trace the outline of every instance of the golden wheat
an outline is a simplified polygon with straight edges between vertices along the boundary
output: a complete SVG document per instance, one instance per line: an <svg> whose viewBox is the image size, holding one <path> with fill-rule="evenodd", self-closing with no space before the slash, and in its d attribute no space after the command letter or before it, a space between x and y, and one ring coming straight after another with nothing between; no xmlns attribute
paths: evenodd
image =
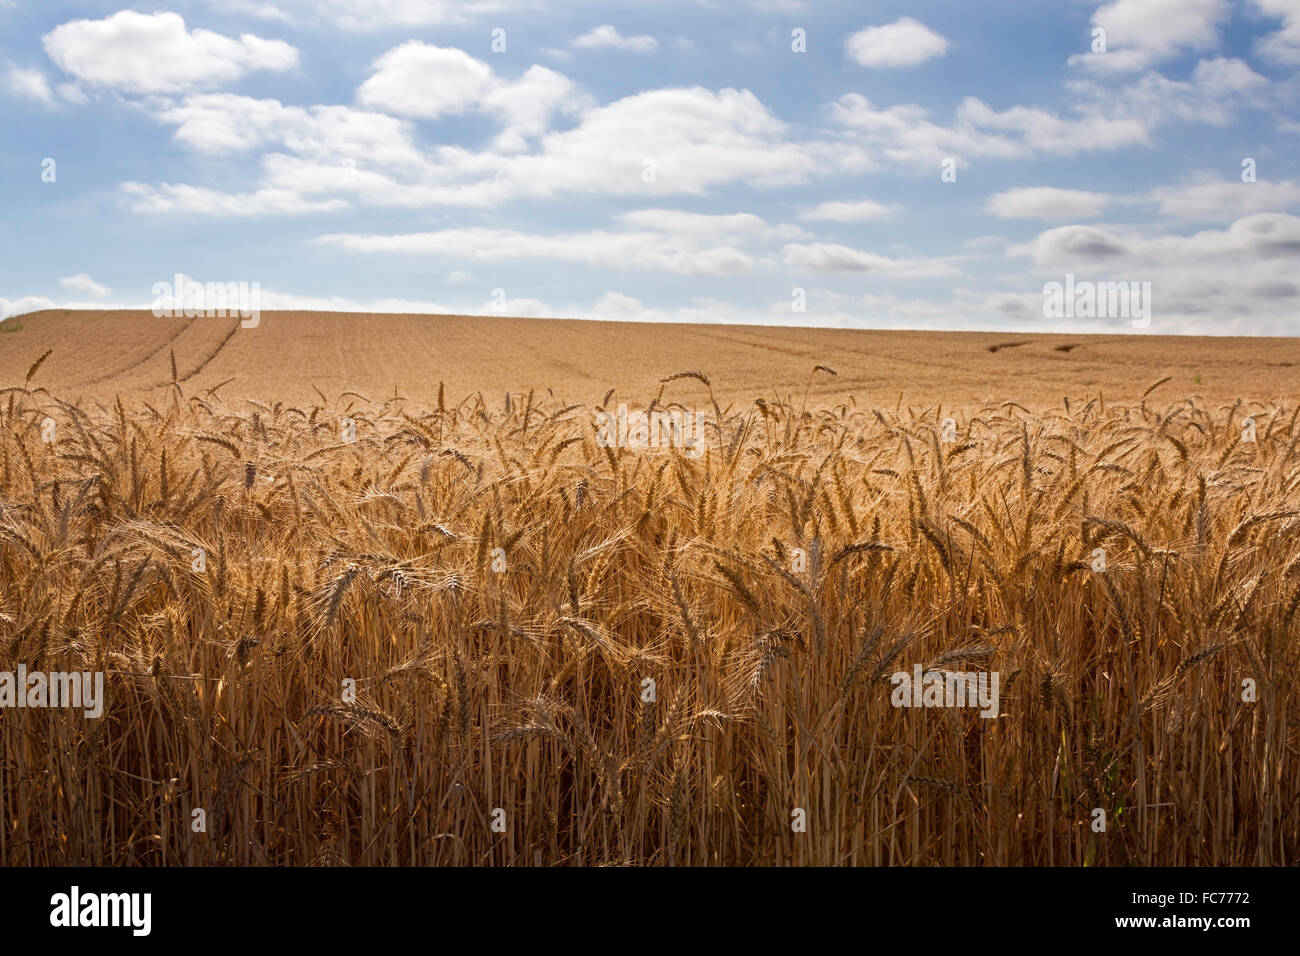
<svg viewBox="0 0 1300 956"><path fill-rule="evenodd" d="M108 705L98 721L66 709L0 711L0 860L7 864L573 864L1178 865L1295 864L1300 850L1298 639L1300 504L1297 410L1276 404L1254 443L1240 440L1233 409L1184 400L1161 411L1139 404L1088 403L1027 411L1015 402L968 410L958 444L939 442L933 410L887 413L775 396L721 409L702 371L665 376L654 399L702 400L715 416L704 453L599 447L591 412L528 394L491 409L481 398L431 407L350 392L309 408L184 396L173 362L166 406L77 407L30 388L11 389L0 432L0 642L5 666L106 672ZM888 673L963 663L1004 674L1000 714L893 708ZM1107 811L1106 832L1091 829L1095 808ZM42 441L41 421L55 420L54 441Z"/></svg>

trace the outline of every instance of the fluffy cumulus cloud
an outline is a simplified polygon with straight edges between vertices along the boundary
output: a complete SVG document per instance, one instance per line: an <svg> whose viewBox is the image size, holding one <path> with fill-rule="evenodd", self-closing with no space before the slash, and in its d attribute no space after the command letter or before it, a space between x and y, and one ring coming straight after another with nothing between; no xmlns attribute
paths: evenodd
<svg viewBox="0 0 1300 956"><path fill-rule="evenodd" d="M364 105L391 113L430 119L445 115L463 113L477 107L498 82L491 68L485 63L458 49L433 46L419 41L410 41L384 54L373 64L373 73L358 90L358 100Z"/></svg>
<svg viewBox="0 0 1300 956"><path fill-rule="evenodd" d="M316 106L308 108L284 105L277 100L257 99L231 94L202 94L185 98L181 103L163 108L157 118L175 127L174 138L188 148L215 156L239 155L263 149L282 150L311 159L336 164L343 173L355 171L357 162L398 170L427 168L429 161L415 143L409 122L380 113L343 106Z"/></svg>
<svg viewBox="0 0 1300 956"><path fill-rule="evenodd" d="M1013 246L1008 253L1014 255L1029 255L1038 265L1066 266L1077 263L1113 260L1126 256L1130 250L1129 243L1123 238L1107 228L1093 226L1072 225L1046 230L1029 243Z"/></svg>
<svg viewBox="0 0 1300 956"><path fill-rule="evenodd" d="M497 146L512 150L524 149L527 141L547 131L556 112L575 113L590 101L568 77L542 66L533 66L512 83L499 78L488 64L458 49L433 46L419 41L411 41L385 53L372 65L372 74L360 87L357 98L361 105L390 114L427 120L473 112L485 112L495 116L503 127Z"/></svg>
<svg viewBox="0 0 1300 956"><path fill-rule="evenodd" d="M13 299L0 297L0 320L9 319L13 317L31 312L54 308L56 304L53 300L42 296L25 296Z"/></svg>
<svg viewBox="0 0 1300 956"><path fill-rule="evenodd" d="M1290 180L1249 182L1212 180L1208 181L1158 187L1148 192L1146 199L1156 205L1160 214L1180 220L1199 221L1229 221L1248 214L1300 208L1300 184Z"/></svg>
<svg viewBox="0 0 1300 956"><path fill-rule="evenodd" d="M1104 194L1080 190L1064 189L1052 187L1026 187L1007 190L990 197L986 207L991 214L1004 219L1041 219L1050 220L1073 219L1092 219L1101 215L1110 197Z"/></svg>
<svg viewBox="0 0 1300 956"><path fill-rule="evenodd" d="M717 187L738 182L759 189L803 183L852 159L853 154L828 141L801 143L790 140L787 129L752 92L696 88L654 90L595 107L585 100L574 106L575 120L569 129L542 131L552 118L551 104L566 100L573 88L546 68L533 67L515 82L495 87L481 98L482 108L497 116L501 131L487 149L472 150L459 146L419 147L413 125L421 119L396 117L373 109L326 106L304 108L229 94L197 94L160 111L159 118L176 126L175 139L195 151L229 156L262 149L262 180L252 192L289 191L315 199L351 199L361 205L490 207L516 199L591 194L646 198L704 194ZM513 98L507 91L538 89L535 97ZM144 196L137 183L129 189Z"/></svg>
<svg viewBox="0 0 1300 956"><path fill-rule="evenodd" d="M1093 29L1104 31L1105 50L1074 55L1069 62L1103 73L1124 73L1142 70L1188 50L1203 51L1214 49L1219 41L1219 29L1230 14L1228 0L1114 0L1098 7L1092 16Z"/></svg>
<svg viewBox="0 0 1300 956"><path fill-rule="evenodd" d="M806 182L844 157L830 144L802 144L788 139L786 127L749 91L691 88L654 90L585 110L572 128L545 132L521 150L521 128L531 131L520 103L491 148L476 151L453 145L418 151L409 128L390 117L319 107L310 111L214 95L193 99L164 116L180 125L176 136L195 146L220 151L248 148L250 142L278 143L286 149L263 158L264 186L315 195L354 196L364 204L422 207L440 206L489 207L515 199L590 194L646 198L703 194L726 184L740 183L759 189ZM229 135L241 128L242 138Z"/></svg>
<svg viewBox="0 0 1300 956"><path fill-rule="evenodd" d="M527 145L549 129L558 115L572 116L580 113L591 105L591 98L564 75L539 65L533 65L517 81L499 84L484 97L482 109L497 118L502 128L493 145L504 151L524 150Z"/></svg>
<svg viewBox="0 0 1300 956"><path fill-rule="evenodd" d="M713 185L738 181L761 187L806 181L815 170L816 160L806 148L786 138L787 125L775 117L751 91L730 89L716 91L698 87L654 90L629 96L588 112L574 129L546 135L537 154L494 163L496 170L529 192L545 194L561 189L596 190L618 193L668 192L698 194Z"/></svg>
<svg viewBox="0 0 1300 956"><path fill-rule="evenodd" d="M912 66L946 54L949 45L945 38L911 17L904 17L890 24L863 29L849 36L845 42L847 54L858 65L869 68L888 68Z"/></svg>
<svg viewBox="0 0 1300 956"><path fill-rule="evenodd" d="M624 36L612 25L602 25L576 38L572 43L573 47L579 49L611 49L636 53L652 53L658 48L658 42L653 35Z"/></svg>
<svg viewBox="0 0 1300 956"><path fill-rule="evenodd" d="M111 293L111 289L95 281L86 273L81 273L74 276L58 278L59 284L66 289L99 298L103 298Z"/></svg>
<svg viewBox="0 0 1300 956"><path fill-rule="evenodd" d="M1300 253L1300 217L1282 213L1259 213L1243 216L1223 228L1204 229L1190 234L1153 233L1143 229L1074 225L1047 230L1026 243L1011 246L1006 255L1031 259L1037 275L1058 279L1070 274L1087 281L1151 282L1153 313L1160 331L1182 331L1191 327L1202 331L1264 334L1294 331L1294 314L1300 300L1295 279Z"/></svg>
<svg viewBox="0 0 1300 956"><path fill-rule="evenodd" d="M298 50L282 40L267 40L247 32L236 39L205 29L188 30L181 15L169 12L145 14L124 10L101 20L75 20L58 26L44 36L44 47L51 60L64 71L90 86L109 88L128 93L174 93L230 83L253 71L285 72L299 66Z"/></svg>
<svg viewBox="0 0 1300 956"><path fill-rule="evenodd" d="M1121 261L1130 266L1137 266L1217 263L1225 268L1255 265L1270 268L1277 266L1293 268L1300 253L1300 217L1283 213L1257 213L1239 218L1223 229L1207 229L1187 235L1162 235L1148 236L1132 230L1092 226L1071 225L1045 231L1027 244L1011 247L1009 255L1029 255L1037 265L1052 266Z"/></svg>

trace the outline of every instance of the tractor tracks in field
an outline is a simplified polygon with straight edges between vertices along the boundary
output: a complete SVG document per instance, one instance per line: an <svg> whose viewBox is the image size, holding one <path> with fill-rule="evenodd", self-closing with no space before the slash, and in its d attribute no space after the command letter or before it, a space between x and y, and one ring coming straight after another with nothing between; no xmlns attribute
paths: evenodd
<svg viewBox="0 0 1300 956"><path fill-rule="evenodd" d="M200 363L196 368L178 380L181 383L188 382L203 371L217 356L241 327L240 322L237 318L230 330L211 353L205 358Z"/></svg>
<svg viewBox="0 0 1300 956"><path fill-rule="evenodd" d="M77 387L84 387L98 384L112 379L119 378L145 364L158 355L184 333L192 323L183 323L176 330L155 348L136 361L116 370L107 373L85 382L79 383Z"/></svg>

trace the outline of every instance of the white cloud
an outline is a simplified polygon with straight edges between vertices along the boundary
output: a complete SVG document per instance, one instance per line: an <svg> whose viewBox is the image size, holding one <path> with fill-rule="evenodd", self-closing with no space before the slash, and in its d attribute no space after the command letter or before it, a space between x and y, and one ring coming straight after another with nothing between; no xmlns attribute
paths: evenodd
<svg viewBox="0 0 1300 956"><path fill-rule="evenodd" d="M1193 83L1200 92L1207 96L1215 98L1228 97L1248 93L1266 86L1268 81L1241 60L1233 58L1216 57L1212 59L1200 61L1193 72Z"/></svg>
<svg viewBox="0 0 1300 956"><path fill-rule="evenodd" d="M500 300L490 300L478 307L481 314L496 315L516 317L536 317L540 318L557 317L557 312L543 301L535 298L520 297Z"/></svg>
<svg viewBox="0 0 1300 956"><path fill-rule="evenodd" d="M652 35L623 36L613 25L602 25L577 38L572 42L572 46L579 49L614 49L628 52L641 53L654 52L658 47L658 41Z"/></svg>
<svg viewBox="0 0 1300 956"><path fill-rule="evenodd" d="M714 186L741 183L758 188L798 184L835 171L857 172L869 166L863 150L853 143L829 140L789 141L786 127L749 90L655 89L597 107L564 76L536 65L512 83L496 79L475 87L478 109L497 116L502 130L489 147L477 151L460 145L421 146L416 142L414 120L346 106L287 107L278 101L221 93L188 95L179 105L164 100L157 108L157 118L176 127L175 140L192 149L218 156L263 150L261 188L296 193L304 197L351 197L363 205L411 208L439 206L482 207L527 197L542 198L568 193L638 196L702 195ZM370 86L364 98L389 110L422 110L417 84ZM579 117L571 128L547 131L557 110ZM405 48L421 56L434 48L409 43ZM459 110L472 98L467 96L454 101Z"/></svg>
<svg viewBox="0 0 1300 956"><path fill-rule="evenodd" d="M1068 225L1045 231L1029 243L1012 246L1006 251L1009 256L1029 256L1040 265L1065 265L1086 261L1093 262L1110 259L1117 259L1129 254L1130 248L1126 240L1106 227L1098 226Z"/></svg>
<svg viewBox="0 0 1300 956"><path fill-rule="evenodd" d="M812 221L857 222L889 218L901 208L896 205L892 206L869 200L859 201L834 201L824 202L802 214L801 218Z"/></svg>
<svg viewBox="0 0 1300 956"><path fill-rule="evenodd" d="M355 179L360 170L372 165L399 172L426 170L433 165L415 144L409 122L382 114L343 106L288 107L273 99L257 99L229 94L204 94L188 97L178 106L167 107L158 114L162 121L176 125L175 139L188 147L204 153L232 154L268 147L283 148L320 163L333 166L341 180Z"/></svg>
<svg viewBox="0 0 1300 956"><path fill-rule="evenodd" d="M1256 44L1257 52L1266 58L1285 63L1300 63L1300 4L1293 0L1254 0L1254 6L1265 14L1283 20L1283 25L1281 29L1258 40Z"/></svg>
<svg viewBox="0 0 1300 956"><path fill-rule="evenodd" d="M1025 154L1073 154L1101 150L1109 150L1146 143L1145 130L1132 118L1108 116L1099 111L1084 111L1075 118L1063 118L1045 109L1017 106L999 112L976 98L966 98L958 109L958 123L983 132L1008 137L1016 150Z"/></svg>
<svg viewBox="0 0 1300 956"><path fill-rule="evenodd" d="M6 71L7 87L15 95L51 106L55 105L55 96L43 72L34 68L22 68L11 64Z"/></svg>
<svg viewBox="0 0 1300 956"><path fill-rule="evenodd" d="M181 184L124 182L119 188L132 199L131 210L141 213L176 213L226 217L245 217L300 214L338 210L348 206L342 198L313 202L290 190L264 189L246 193L226 193L211 189Z"/></svg>
<svg viewBox="0 0 1300 956"><path fill-rule="evenodd" d="M488 206L521 197L546 197L567 193L652 197L704 194L710 187L738 182L757 187L798 184L826 170L841 168L854 151L836 143L802 144L785 140L786 127L748 90L656 89L589 110L574 128L542 135L534 152L514 154L498 150L474 152L458 146L436 147L424 166L407 174L362 170L363 160L348 178L336 166L316 159L273 155L264 158L268 185L308 192L354 192L366 202L398 206Z"/></svg>
<svg viewBox="0 0 1300 956"><path fill-rule="evenodd" d="M1218 26L1230 15L1227 0L1114 0L1098 7L1091 19L1093 27L1105 29L1106 53L1087 52L1070 56L1070 65L1078 64L1100 73L1119 73L1139 71L1187 50L1206 51L1215 49L1219 42Z"/></svg>
<svg viewBox="0 0 1300 956"><path fill-rule="evenodd" d="M14 299L0 297L0 319L7 319L13 316L41 310L55 308L55 303L48 298L35 296L27 296Z"/></svg>
<svg viewBox="0 0 1300 956"><path fill-rule="evenodd" d="M754 254L741 248L769 241L803 237L807 234L798 226L770 225L754 214L702 214L676 210L652 208L622 212L616 220L628 230L541 234L503 229L472 228L399 235L327 234L315 241L360 252L413 254L463 258L475 261L494 262L528 259L567 261L603 268L661 270L687 275L721 275L750 272L756 264ZM469 275L458 269L452 276Z"/></svg>
<svg viewBox="0 0 1300 956"><path fill-rule="evenodd" d="M566 76L541 66L533 66L518 80L510 83L498 78L490 66L459 49L432 46L419 41L410 41L385 53L372 64L372 74L358 90L358 99L362 104L387 113L422 119L432 119L482 110L496 115L505 127L496 144L499 149L514 151L525 149L528 141L547 131L555 112L577 112L590 106L590 100Z"/></svg>
<svg viewBox="0 0 1300 956"><path fill-rule="evenodd" d="M1110 197L1102 193L1047 187L1027 187L1003 191L990 197L986 206L987 211L1001 219L1038 219L1051 220L1096 218L1101 214Z"/></svg>
<svg viewBox="0 0 1300 956"><path fill-rule="evenodd" d="M1242 109L1258 105L1255 98L1268 85L1268 81L1239 59L1216 57L1199 61L1188 81L1172 80L1156 72L1147 73L1137 81L1118 89L1090 81L1074 81L1066 85L1084 102L1082 108L1091 112L1107 111L1113 116L1150 129L1172 121L1226 126L1231 123Z"/></svg>
<svg viewBox="0 0 1300 956"><path fill-rule="evenodd" d="M1147 194L1146 200L1157 203L1160 214L1180 219L1198 221L1229 221L1251 213L1276 212L1300 206L1300 184L1289 180L1277 181L1260 181L1245 183L1238 181L1211 181L1156 188Z"/></svg>
<svg viewBox="0 0 1300 956"><path fill-rule="evenodd" d="M664 321L667 317L658 310L647 308L641 300L622 293L607 291L589 310L593 318L616 321Z"/></svg>
<svg viewBox="0 0 1300 956"><path fill-rule="evenodd" d="M904 17L891 24L863 29L846 38L846 49L850 58L861 66L871 68L884 68L912 66L946 54L948 47L947 40L913 18Z"/></svg>
<svg viewBox="0 0 1300 956"><path fill-rule="evenodd" d="M1300 255L1300 217L1281 213L1256 213L1239 218L1224 229L1207 229L1188 235L1172 235L1106 226L1071 225L1045 231L1030 242L1009 248L1007 255L1032 259L1038 274L1060 281L1068 272L1082 280L1151 282L1153 331L1255 334L1294 334L1296 309L1300 295L1295 279Z"/></svg>
<svg viewBox="0 0 1300 956"><path fill-rule="evenodd" d="M358 90L358 100L364 105L394 114L430 119L445 115L463 113L477 107L485 96L498 82L490 66L458 49L432 46L419 41L409 41L385 53L372 64L373 73Z"/></svg>
<svg viewBox="0 0 1300 956"><path fill-rule="evenodd" d="M663 270L688 275L719 275L750 272L754 264L753 257L729 245L695 241L692 237L645 230L630 232L595 231L580 233L536 234L507 229L467 228L404 235L326 234L314 241L359 252L410 254L458 258L484 262L496 262L529 259L568 261L604 268Z"/></svg>
<svg viewBox="0 0 1300 956"><path fill-rule="evenodd" d="M61 277L58 281L64 288L100 298L105 297L111 293L111 289L94 281L86 272L70 277Z"/></svg>
<svg viewBox="0 0 1300 956"><path fill-rule="evenodd" d="M535 64L517 81L499 85L483 98L483 109L498 116L504 127L494 143L495 148L507 151L526 150L529 142L549 130L555 114L576 115L591 107L592 100L564 75Z"/></svg>
<svg viewBox="0 0 1300 956"><path fill-rule="evenodd" d="M950 127L931 122L926 109L911 103L878 109L863 95L850 92L828 107L830 120L844 129L847 140L862 147L868 155L929 172L938 169L941 162L951 156L963 164L969 156L1014 159L1043 154L1056 155L1111 150L1149 142L1149 127L1135 118L1111 118L1091 109L1074 118L1064 118L1044 109L1018 106L999 112L973 96L963 100L957 109L956 120Z"/></svg>
<svg viewBox="0 0 1300 956"><path fill-rule="evenodd" d="M1174 236L1151 239L1137 247L1137 252L1158 261L1187 262L1212 258L1243 259L1248 261L1273 262L1287 268L1293 277L1300 258L1300 217L1283 213L1256 213L1239 218L1224 230L1206 230L1187 237Z"/></svg>
<svg viewBox="0 0 1300 956"><path fill-rule="evenodd" d="M561 188L622 193L701 193L710 185L738 181L760 186L790 184L806 180L818 166L808 149L785 140L786 125L771 114L752 92L725 89L716 93L697 87L684 89L656 89L630 96L590 111L576 128L544 137L542 154L509 160L501 169L528 192L546 194ZM648 184L644 176L647 160L654 162L655 180Z"/></svg>
<svg viewBox="0 0 1300 956"><path fill-rule="evenodd" d="M832 243L811 243L807 244L789 244L784 247L784 262L787 268L800 271L823 273L865 273L900 278L958 276L961 272L944 260L915 258L898 259L867 252Z"/></svg>
<svg viewBox="0 0 1300 956"><path fill-rule="evenodd" d="M1227 126L1242 109L1251 107L1268 82L1239 59L1217 57L1199 61L1188 81L1171 80L1154 71L1119 89L1090 80L1073 80L1066 85L1074 95L1069 114L1063 115L1038 107L1014 106L1000 112L974 96L963 99L950 126L931 121L927 110L913 103L880 108L860 94L850 92L826 108L830 121L843 129L843 142L860 150L867 165L882 160L929 173L950 157L963 167L973 158L1021 159L1045 155L1074 155L1151 145L1153 129L1174 121Z"/></svg>
<svg viewBox="0 0 1300 956"><path fill-rule="evenodd" d="M56 27L42 38L46 52L59 67L88 85L111 88L132 94L175 93L232 82L250 72L260 70L283 72L298 67L298 50L284 41L263 39L246 33L236 40L205 29L186 30L184 19L179 14L165 12L148 15L124 9L102 20L75 20Z"/></svg>
<svg viewBox="0 0 1300 956"><path fill-rule="evenodd" d="M633 227L674 234L685 239L724 239L737 242L745 241L745 237L772 236L784 238L796 238L804 234L802 228L791 226L770 227L761 217L751 213L721 214L704 214L666 209L651 208L624 212L617 217L620 222Z"/></svg>
<svg viewBox="0 0 1300 956"><path fill-rule="evenodd" d="M1122 261L1129 266L1164 266L1215 263L1225 268L1251 264L1276 264L1292 270L1300 256L1300 217L1282 213L1256 213L1239 218L1223 230L1205 230L1189 235L1144 235L1136 231L1104 226L1069 225L1045 231L1028 243L1011 247L1008 251L1009 256L1029 256L1039 266L1064 266Z"/></svg>
<svg viewBox="0 0 1300 956"><path fill-rule="evenodd" d="M470 284L476 281L475 275L467 271L458 269L450 272L446 281L450 284Z"/></svg>

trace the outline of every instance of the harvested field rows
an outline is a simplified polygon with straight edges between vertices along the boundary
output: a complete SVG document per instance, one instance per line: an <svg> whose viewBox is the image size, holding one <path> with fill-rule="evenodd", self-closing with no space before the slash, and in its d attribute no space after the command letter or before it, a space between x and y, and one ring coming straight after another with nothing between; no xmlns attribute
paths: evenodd
<svg viewBox="0 0 1300 956"><path fill-rule="evenodd" d="M426 407L435 400L439 381L455 397L479 393L494 403L504 392L550 394L558 400L594 404L610 388L649 401L660 378L684 368L698 368L716 377L719 401L747 404L757 397L803 391L807 369L823 361L838 370L837 379L813 382L811 397L826 404L853 397L859 406L968 408L1011 400L1031 408L1058 405L1064 397L1135 402L1149 383L1168 374L1172 390L1216 403L1300 394L1300 344L1295 340L1120 335L1088 336L837 330L742 326L654 324L490 317L267 312L256 328L242 329L235 318L160 319L147 312L43 312L12 320L22 331L0 336L0 384L18 384L34 358L53 348L38 382L66 399L162 398L170 380L169 351L191 395L222 384L220 396L304 404L352 390L379 402L396 394Z"/></svg>

